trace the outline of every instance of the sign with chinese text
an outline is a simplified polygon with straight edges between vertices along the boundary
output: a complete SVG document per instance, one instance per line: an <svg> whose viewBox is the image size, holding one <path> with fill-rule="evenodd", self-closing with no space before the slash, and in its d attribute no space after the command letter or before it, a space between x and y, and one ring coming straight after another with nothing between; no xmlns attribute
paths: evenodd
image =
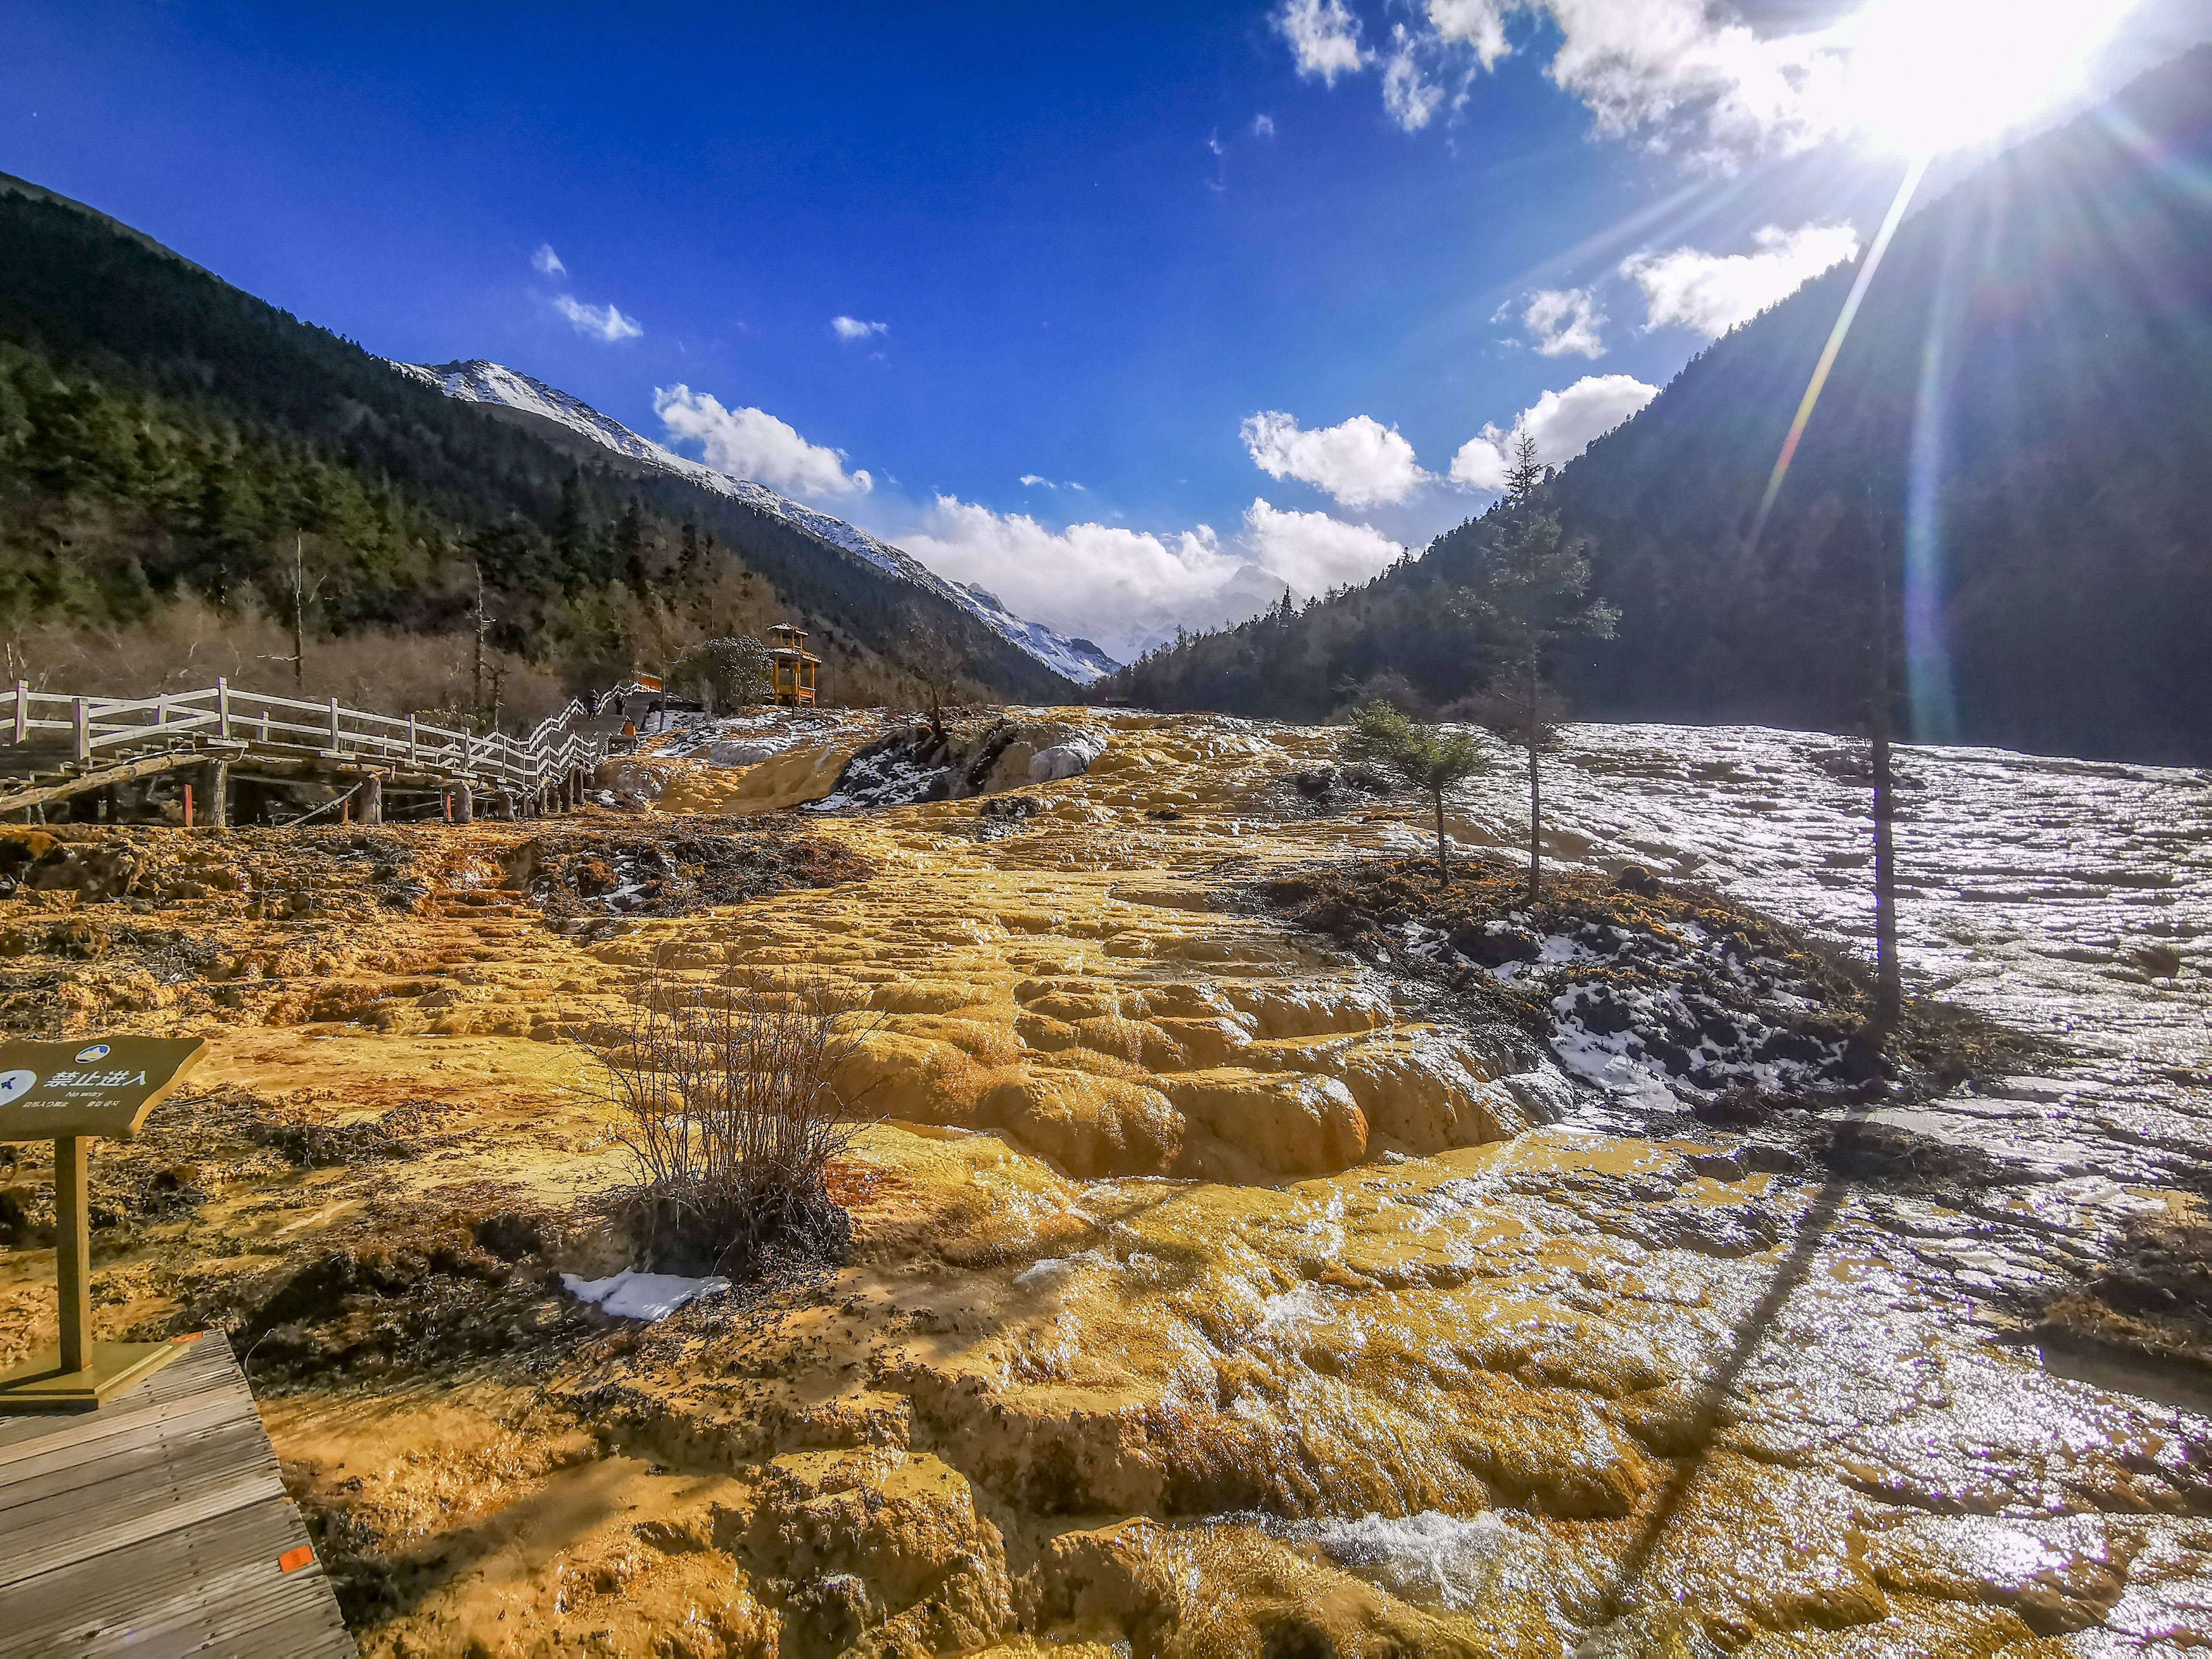
<svg viewBox="0 0 2212 1659"><path fill-rule="evenodd" d="M135 1134L147 1114L206 1053L204 1039L99 1036L68 1041L0 1042L0 1142L88 1136L127 1139Z"/></svg>

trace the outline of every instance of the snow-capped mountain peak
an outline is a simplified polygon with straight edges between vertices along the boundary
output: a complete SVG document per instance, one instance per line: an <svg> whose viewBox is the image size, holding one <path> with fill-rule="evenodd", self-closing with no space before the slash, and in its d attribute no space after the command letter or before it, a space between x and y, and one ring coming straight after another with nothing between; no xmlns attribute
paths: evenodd
<svg viewBox="0 0 2212 1659"><path fill-rule="evenodd" d="M834 516L790 500L759 483L725 474L642 436L574 397L525 374L483 359L432 366L392 362L392 368L454 398L490 406L544 436L549 424L651 470L670 472L776 517L967 611L1024 653L1078 684L1089 684L1121 665L1089 641L1066 636L1045 625L1016 617L981 588L946 581L908 553Z"/></svg>

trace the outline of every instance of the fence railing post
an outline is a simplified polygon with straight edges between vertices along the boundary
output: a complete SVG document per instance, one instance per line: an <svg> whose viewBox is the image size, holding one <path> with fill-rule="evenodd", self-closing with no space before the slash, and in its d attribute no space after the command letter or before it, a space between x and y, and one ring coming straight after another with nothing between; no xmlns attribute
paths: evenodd
<svg viewBox="0 0 2212 1659"><path fill-rule="evenodd" d="M419 763L419 742L416 714L410 713L408 720L408 750L410 764L415 765Z"/></svg>
<svg viewBox="0 0 2212 1659"><path fill-rule="evenodd" d="M328 746L334 750L341 747L340 727L340 713L338 701L334 696L328 699Z"/></svg>
<svg viewBox="0 0 2212 1659"><path fill-rule="evenodd" d="M217 736L225 741L230 738L229 689L225 677L218 677L216 684L216 706Z"/></svg>
<svg viewBox="0 0 2212 1659"><path fill-rule="evenodd" d="M14 727L14 743L19 746L27 742L28 736L28 690L27 682L18 678L15 685Z"/></svg>
<svg viewBox="0 0 2212 1659"><path fill-rule="evenodd" d="M80 696L73 701L73 727L75 757L79 763L88 763L91 755L89 714L87 699Z"/></svg>

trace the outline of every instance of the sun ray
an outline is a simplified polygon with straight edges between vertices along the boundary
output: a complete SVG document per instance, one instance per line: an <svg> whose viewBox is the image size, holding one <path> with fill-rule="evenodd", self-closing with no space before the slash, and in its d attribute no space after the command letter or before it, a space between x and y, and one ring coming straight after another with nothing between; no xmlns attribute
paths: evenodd
<svg viewBox="0 0 2212 1659"><path fill-rule="evenodd" d="M1867 253L1814 369L1787 434L1753 520L1747 547L1755 550L1802 435L1869 286L1928 167L1929 158L1923 155L1912 161L1876 235Z"/></svg>

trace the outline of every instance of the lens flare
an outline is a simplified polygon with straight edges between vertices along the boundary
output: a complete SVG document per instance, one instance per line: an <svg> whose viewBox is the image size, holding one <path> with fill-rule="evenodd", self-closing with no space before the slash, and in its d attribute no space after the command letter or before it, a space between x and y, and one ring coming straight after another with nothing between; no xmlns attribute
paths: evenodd
<svg viewBox="0 0 2212 1659"><path fill-rule="evenodd" d="M1748 538L1748 548L1756 549L1826 382L1850 328L1864 295L1928 167L1923 155L1911 162L1881 228L1868 251L1814 369L1788 432L1754 517Z"/></svg>
<svg viewBox="0 0 2212 1659"><path fill-rule="evenodd" d="M1869 3L1835 28L1834 42L1850 53L1843 91L1845 120L1875 144L1908 155L1928 155L1988 139L2081 89L2091 62L2138 0L1869 0Z"/></svg>

